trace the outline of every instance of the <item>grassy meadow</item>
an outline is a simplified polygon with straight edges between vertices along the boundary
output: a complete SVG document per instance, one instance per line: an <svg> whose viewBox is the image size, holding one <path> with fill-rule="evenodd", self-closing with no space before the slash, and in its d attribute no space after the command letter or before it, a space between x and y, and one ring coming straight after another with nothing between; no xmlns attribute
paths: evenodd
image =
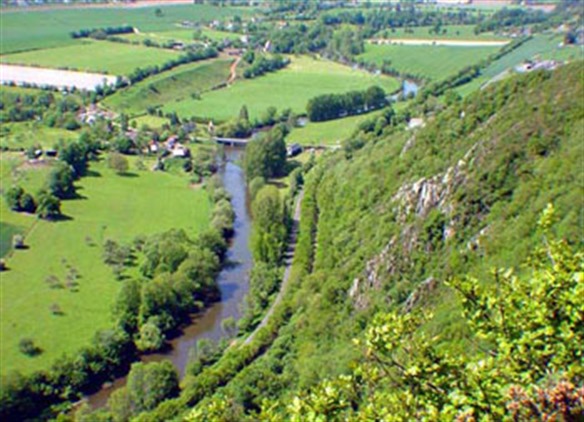
<svg viewBox="0 0 584 422"><path fill-rule="evenodd" d="M488 41L504 40L506 38L490 33L475 34L474 31L475 26L471 25L451 25L449 26L444 26L439 34L433 33L433 27L418 27L408 28L407 33L405 28L396 28L384 30L377 33L373 38L381 37L385 38L408 39L427 39L450 40Z"/></svg>
<svg viewBox="0 0 584 422"><path fill-rule="evenodd" d="M445 79L466 67L476 63L498 51L500 47L470 47L448 46L423 46L403 45L378 45L366 44L364 53L359 56L360 59L380 65L386 60L391 61L391 66L400 72L404 72L419 77L437 81Z"/></svg>
<svg viewBox="0 0 584 422"><path fill-rule="evenodd" d="M42 50L26 52L2 56L0 60L4 63L27 65L33 65L52 68L65 68L117 75L128 75L137 68L162 64L178 56L177 52L170 50L103 41L83 40L72 45Z"/></svg>
<svg viewBox="0 0 584 422"><path fill-rule="evenodd" d="M174 102L191 99L192 95L208 90L222 82L226 82L229 76L230 66L233 60L229 59L220 59L184 65L147 79L118 92L107 98L103 103L114 110L131 114L144 113L148 107L155 107Z"/></svg>
<svg viewBox="0 0 584 422"><path fill-rule="evenodd" d="M186 43L193 42L195 41L194 36L197 31L193 28L156 32L142 32L122 35L122 37L131 41L137 41L142 42L147 39L160 43L170 41L182 41ZM222 41L226 39L235 40L239 39L242 35L236 33L216 30L208 28L202 28L201 32L203 36L207 37L213 41Z"/></svg>
<svg viewBox="0 0 584 422"><path fill-rule="evenodd" d="M32 146L38 145L44 148L52 148L59 143L60 140L66 141L78 139L78 133L59 128L54 128L48 127L40 122L29 122L17 122L3 123L0 129L0 148L15 150L25 150Z"/></svg>
<svg viewBox="0 0 584 422"><path fill-rule="evenodd" d="M319 146L322 145L328 146L340 144L340 142L349 137L360 123L378 114L377 111L372 113L347 117L340 119L322 122L307 122L306 126L293 129L286 139L288 144L295 143L303 145Z"/></svg>
<svg viewBox="0 0 584 422"><path fill-rule="evenodd" d="M8 271L4 272L0 281L2 317L0 324L1 341L0 348L0 372L4 374L15 369L27 373L44 368L64 353L73 353L89 341L98 329L107 328L111 321L111 307L121 283L115 280L111 269L102 262L102 245L106 238L129 243L136 235L157 233L173 228L183 228L191 235L207 227L211 205L204 190L190 188L187 177L167 173L143 171L124 176L117 175L100 163L91 167L94 175L83 178L78 184L79 199L64 201L61 206L66 219L57 222L39 221L35 217L8 211L4 202L0 203L2 228L27 232L25 242L29 249L14 251L7 260ZM49 168L38 170L25 170L26 178L19 181L26 190L34 192L44 180L42 176ZM50 288L46 281L47 277L53 275L63 283L71 267L79 273L78 285L61 288ZM24 356L18 349L19 340L25 337L31 338L44 352L36 357ZM7 184L12 172L4 170L3 156L2 182ZM62 315L54 315L49 308L55 304L62 310Z"/></svg>
<svg viewBox="0 0 584 422"><path fill-rule="evenodd" d="M252 119L260 116L269 106L274 106L280 111L288 107L297 113L304 112L309 99L320 94L331 93L339 93L355 90L362 90L374 85L379 85L388 93L399 89L399 82L394 78L383 76L375 76L365 71L357 70L332 62L315 59L305 56L292 56L292 63L282 70L252 79L239 79L230 87L203 94L201 99L189 99L165 105L163 110L167 112L174 111L181 116L196 116L224 120L237 116L242 106L246 105Z"/></svg>
<svg viewBox="0 0 584 422"><path fill-rule="evenodd" d="M217 7L206 5L171 5L151 7L129 8L120 7L86 8L78 7L58 10L26 11L0 11L1 22L0 29L0 54L6 54L20 51L61 46L76 43L69 35L70 32L86 28L96 28L129 24L144 32L150 32L175 30L177 23L185 21L197 22L251 15L255 10L251 8ZM162 16L155 16L155 8L160 8L163 12Z"/></svg>

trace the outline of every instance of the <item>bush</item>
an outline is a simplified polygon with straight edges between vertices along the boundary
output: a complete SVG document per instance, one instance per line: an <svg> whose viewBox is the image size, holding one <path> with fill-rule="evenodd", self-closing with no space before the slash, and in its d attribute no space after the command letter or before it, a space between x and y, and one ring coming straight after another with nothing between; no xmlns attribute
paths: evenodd
<svg viewBox="0 0 584 422"><path fill-rule="evenodd" d="M34 343L33 339L29 338L22 338L19 343L19 350L24 354L28 356L35 356L41 353L41 349L37 346Z"/></svg>
<svg viewBox="0 0 584 422"><path fill-rule="evenodd" d="M22 249L25 247L24 242L24 238L22 235L18 234L17 234L13 236L12 240L12 244L14 249Z"/></svg>
<svg viewBox="0 0 584 422"><path fill-rule="evenodd" d="M113 152L109 154L107 161L108 167L116 171L116 173L121 174L127 172L129 168L129 164L127 158L119 153Z"/></svg>

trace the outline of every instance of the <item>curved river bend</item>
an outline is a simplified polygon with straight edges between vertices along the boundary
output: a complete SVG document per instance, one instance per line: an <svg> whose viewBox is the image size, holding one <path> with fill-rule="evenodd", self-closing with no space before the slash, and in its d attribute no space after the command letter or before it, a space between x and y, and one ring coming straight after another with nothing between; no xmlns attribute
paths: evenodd
<svg viewBox="0 0 584 422"><path fill-rule="evenodd" d="M221 327L221 322L228 317L239 318L243 299L249 288L249 274L252 264L252 257L249 248L249 238L251 227L251 222L248 205L247 191L244 172L237 163L242 154L243 150L235 148L225 147L226 163L221 167L220 174L225 188L231 196L232 205L236 216L234 223L234 235L231 241L226 257L226 264L218 276L218 283L221 293L221 301L216 303L194 318L190 325L183 328L181 335L170 341L171 349L166 353L160 353L141 356L143 362L170 360L177 369L181 377L183 377L188 363L190 350L195 347L197 341L204 339L219 340L224 334ZM92 395L87 397L89 405L93 408L99 408L104 406L112 392L126 384L126 376L115 380L110 386L104 387Z"/></svg>

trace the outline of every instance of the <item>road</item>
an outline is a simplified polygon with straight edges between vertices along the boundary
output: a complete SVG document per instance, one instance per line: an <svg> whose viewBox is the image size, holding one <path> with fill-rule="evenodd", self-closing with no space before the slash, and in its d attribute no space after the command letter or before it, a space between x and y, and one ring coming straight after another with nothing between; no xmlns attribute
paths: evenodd
<svg viewBox="0 0 584 422"><path fill-rule="evenodd" d="M275 309L282 300L285 293L290 276L295 251L301 214L301 207L304 191L301 191L297 199L293 219L293 223L287 250L285 254L285 270L283 279L280 286L280 289L276 298L260 323L253 332L242 344L247 345L251 343L259 330L267 324Z"/></svg>

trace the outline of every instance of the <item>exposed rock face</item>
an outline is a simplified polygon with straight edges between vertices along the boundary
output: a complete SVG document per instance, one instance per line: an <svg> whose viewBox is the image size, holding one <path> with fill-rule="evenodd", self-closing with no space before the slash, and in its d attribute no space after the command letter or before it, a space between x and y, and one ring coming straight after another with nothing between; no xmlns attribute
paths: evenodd
<svg viewBox="0 0 584 422"><path fill-rule="evenodd" d="M420 284L410 295L404 303L403 308L404 312L407 313L411 312L416 304L422 299L428 296L428 294L435 290L438 285L438 281L433 277L429 277Z"/></svg>
<svg viewBox="0 0 584 422"><path fill-rule="evenodd" d="M462 159L442 173L429 178L422 178L415 182L401 186L392 198L396 215L397 222L403 225L399 236L394 236L378 255L367 262L362 276L355 278L349 291L349 295L353 302L354 307L358 310L367 308L369 304L369 292L373 290L380 290L384 280L399 273L400 268L407 264L407 257L412 250L418 246L419 232L415 225L410 223L412 214L419 218L426 218L432 209L437 209L446 216L446 223L444 227L443 238L446 242L456 234L456 223L452 219L454 209L453 194L465 182L468 164L478 144L475 144L465 155ZM418 288L414 290L404 304L405 311L409 313L426 293L435 289L438 283L435 279L431 277L420 284ZM413 138L407 142L402 154L408 151L407 145L414 142Z"/></svg>

